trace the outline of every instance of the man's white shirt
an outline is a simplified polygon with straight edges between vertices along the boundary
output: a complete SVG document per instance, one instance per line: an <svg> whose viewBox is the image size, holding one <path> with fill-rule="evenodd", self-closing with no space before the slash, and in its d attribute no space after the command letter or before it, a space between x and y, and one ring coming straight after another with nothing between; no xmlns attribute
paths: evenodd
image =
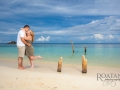
<svg viewBox="0 0 120 90"><path fill-rule="evenodd" d="M25 46L25 44L21 41L21 37L23 37L24 39L25 35L25 31L23 29L18 32L17 41L17 46Z"/></svg>

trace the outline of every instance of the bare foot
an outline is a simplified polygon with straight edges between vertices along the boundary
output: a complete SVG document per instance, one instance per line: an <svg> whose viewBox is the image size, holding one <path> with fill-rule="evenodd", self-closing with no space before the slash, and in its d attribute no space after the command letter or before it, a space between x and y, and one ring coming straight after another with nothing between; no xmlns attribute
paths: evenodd
<svg viewBox="0 0 120 90"><path fill-rule="evenodd" d="M24 68L26 67L22 66L23 69L26 69Z"/></svg>
<svg viewBox="0 0 120 90"><path fill-rule="evenodd" d="M17 68L20 70L24 70L26 68L20 67Z"/></svg>
<svg viewBox="0 0 120 90"><path fill-rule="evenodd" d="M42 59L41 55L40 57L39 55L38 58Z"/></svg>
<svg viewBox="0 0 120 90"><path fill-rule="evenodd" d="M33 66L29 67L33 69L35 67Z"/></svg>

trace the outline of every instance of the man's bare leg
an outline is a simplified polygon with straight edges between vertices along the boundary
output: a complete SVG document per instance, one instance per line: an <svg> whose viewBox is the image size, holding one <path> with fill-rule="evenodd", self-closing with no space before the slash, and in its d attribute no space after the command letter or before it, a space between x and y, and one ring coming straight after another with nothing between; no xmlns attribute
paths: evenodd
<svg viewBox="0 0 120 90"><path fill-rule="evenodd" d="M24 70L25 68L23 65L23 58L22 58L21 62L21 66Z"/></svg>
<svg viewBox="0 0 120 90"><path fill-rule="evenodd" d="M24 69L23 64L23 58L22 57L18 57L18 69L23 70Z"/></svg>

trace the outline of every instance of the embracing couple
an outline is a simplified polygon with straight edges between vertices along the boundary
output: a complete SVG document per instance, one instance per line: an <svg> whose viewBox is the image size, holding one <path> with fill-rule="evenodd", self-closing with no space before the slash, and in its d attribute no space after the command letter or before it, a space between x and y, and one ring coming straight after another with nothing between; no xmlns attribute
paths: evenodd
<svg viewBox="0 0 120 90"><path fill-rule="evenodd" d="M31 68L34 68L33 61L35 59L39 59L37 58L42 59L42 57L40 56L34 56L34 46L33 48L32 44L34 40L34 33L31 29L30 31L30 27L27 25L26 24L23 28L22 27L18 33L17 40L18 55L18 69L22 69L21 70L25 69L23 66L23 59L25 54L29 59L31 66Z"/></svg>

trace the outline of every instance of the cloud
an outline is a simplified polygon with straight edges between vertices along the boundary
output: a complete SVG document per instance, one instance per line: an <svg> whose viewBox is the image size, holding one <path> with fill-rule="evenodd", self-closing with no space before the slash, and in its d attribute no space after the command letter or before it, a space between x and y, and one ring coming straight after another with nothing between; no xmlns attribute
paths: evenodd
<svg viewBox="0 0 120 90"><path fill-rule="evenodd" d="M110 17L106 17L102 19L98 20L94 20L89 23L86 24L78 25L71 27L58 30L49 30L51 31L45 30L40 32L36 32L36 34L41 34L39 33L44 34L48 34L49 31L49 35L73 35L71 36L75 35L79 35L92 34L120 34L120 27L119 29L120 25L120 17L118 16L108 16Z"/></svg>
<svg viewBox="0 0 120 90"><path fill-rule="evenodd" d="M120 22L120 17L118 16L109 16L102 19L96 20L94 20L89 23L75 26L71 27L58 30L50 30L50 31L45 30L40 32L36 32L36 34L41 34L45 35L48 34L48 35L57 36L55 35L63 37L64 36L68 37L72 40L77 40L83 42L91 42L89 41L96 43L96 42L101 43L99 42L106 43L113 42L117 43L115 42L120 42L120 34L119 36L120 32L120 28L119 30ZM47 33L49 32L49 34Z"/></svg>
<svg viewBox="0 0 120 90"><path fill-rule="evenodd" d="M101 34L94 34L94 38L97 39L104 39L103 35Z"/></svg>
<svg viewBox="0 0 120 90"><path fill-rule="evenodd" d="M61 16L67 15L71 16L82 15L120 15L120 7L119 9L120 0L89 0L75 0L77 1L71 0L40 0L22 0L13 0L10 2L9 2L6 0L2 1L2 0L0 2L0 10L1 18L10 18L14 17L15 18L23 15L25 17L23 18L34 17L39 17L45 15L63 15Z"/></svg>
<svg viewBox="0 0 120 90"><path fill-rule="evenodd" d="M94 34L93 37L99 42L112 42L110 41L114 42L112 40L116 37L112 35L113 34L106 35L98 34ZM116 38L116 39L117 39L118 38Z"/></svg>
<svg viewBox="0 0 120 90"><path fill-rule="evenodd" d="M112 38L113 40L114 36L110 34L111 35L108 35L111 40Z"/></svg>
<svg viewBox="0 0 120 90"><path fill-rule="evenodd" d="M40 42L49 41L50 40L50 36L45 37L41 36L40 38L36 39L36 41L42 41Z"/></svg>
<svg viewBox="0 0 120 90"><path fill-rule="evenodd" d="M14 35L15 33L15 35L19 32L15 32L7 31L0 31L0 34L10 35Z"/></svg>
<svg viewBox="0 0 120 90"><path fill-rule="evenodd" d="M31 26L32 30L36 33L35 34L36 37L41 36L43 36L42 37L36 39L36 41L45 41L49 39L50 38L46 39L46 37L43 37L44 36L61 37L59 40L64 41L64 40L69 41L69 39L73 40L75 40L77 42L81 41L82 42L87 42L89 41L94 42L94 43L99 41L100 42L120 42L120 34L119 36L120 32L120 28L119 30L120 22L120 17L118 16L109 16L107 17L106 17L102 19L97 20L93 20L90 22L85 24L77 25L73 26L68 28L58 29L51 27L43 27L35 26ZM2 24L0 32L2 39L4 38L2 37L7 37L7 35L11 35L11 39L13 36L13 35L17 35L17 34L19 30L22 26L20 23L20 25L7 23L7 28ZM52 41L58 42L56 38L52 39ZM68 39L64 39L67 37ZM8 30L5 30L6 29Z"/></svg>
<svg viewBox="0 0 120 90"><path fill-rule="evenodd" d="M95 34L93 35L94 37L97 41L95 42L99 41L97 42L108 43L115 42L113 43L119 42L120 35L116 35L108 34L110 35L104 34Z"/></svg>
<svg viewBox="0 0 120 90"><path fill-rule="evenodd" d="M110 35L107 36L109 37L107 37L109 41L111 41L115 38L116 40L117 38L116 39L114 34L114 37L111 33Z"/></svg>

